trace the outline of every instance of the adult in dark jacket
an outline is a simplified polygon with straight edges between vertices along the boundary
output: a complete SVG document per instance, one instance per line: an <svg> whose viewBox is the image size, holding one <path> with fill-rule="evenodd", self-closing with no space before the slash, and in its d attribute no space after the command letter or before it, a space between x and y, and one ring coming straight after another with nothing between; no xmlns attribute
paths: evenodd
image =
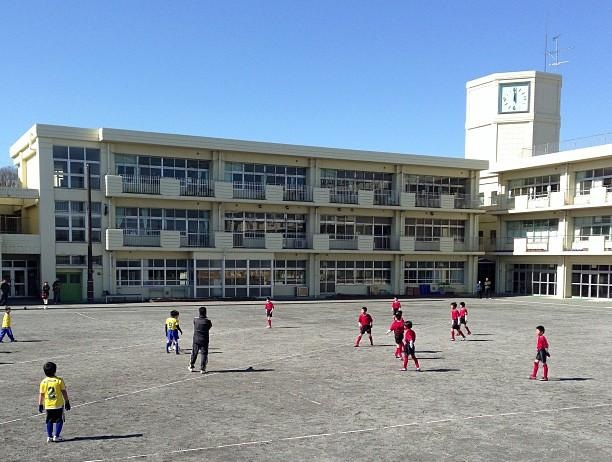
<svg viewBox="0 0 612 462"><path fill-rule="evenodd" d="M8 300L10 289L10 281L8 278L4 278L1 283L0 286L0 305L8 305Z"/></svg>
<svg viewBox="0 0 612 462"><path fill-rule="evenodd" d="M212 322L207 317L207 308L203 306L199 308L199 316L193 320L194 328L192 350L189 368L189 371L193 372L198 353L201 353L201 372L202 374L206 373L206 368L208 360L209 332L212 327Z"/></svg>

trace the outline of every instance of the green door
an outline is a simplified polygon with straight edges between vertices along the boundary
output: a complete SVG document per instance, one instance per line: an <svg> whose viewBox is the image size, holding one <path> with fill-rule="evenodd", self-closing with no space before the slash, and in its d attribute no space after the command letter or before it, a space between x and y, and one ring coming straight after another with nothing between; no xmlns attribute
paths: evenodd
<svg viewBox="0 0 612 462"><path fill-rule="evenodd" d="M57 277L60 282L60 297L61 303L80 303L83 301L82 292L82 273L70 272L65 272L61 273L57 272Z"/></svg>

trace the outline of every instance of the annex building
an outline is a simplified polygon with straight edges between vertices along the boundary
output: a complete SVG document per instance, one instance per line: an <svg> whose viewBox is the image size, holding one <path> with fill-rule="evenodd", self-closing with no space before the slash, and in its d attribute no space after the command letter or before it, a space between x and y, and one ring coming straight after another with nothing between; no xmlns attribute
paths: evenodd
<svg viewBox="0 0 612 462"><path fill-rule="evenodd" d="M559 143L561 79L560 75L532 71L492 74L467 83L465 159L289 145L104 128L93 129L36 124L20 137L9 150L21 181L0 189L0 251L3 276L10 278L12 297L38 297L42 281L61 280L63 302L80 301L86 298L87 239L93 240L94 298L282 298L385 295L413 296L434 293L473 293L477 280L491 279L497 293L612 298L612 146L602 136L567 149ZM89 228L86 165L91 172L92 222Z"/></svg>

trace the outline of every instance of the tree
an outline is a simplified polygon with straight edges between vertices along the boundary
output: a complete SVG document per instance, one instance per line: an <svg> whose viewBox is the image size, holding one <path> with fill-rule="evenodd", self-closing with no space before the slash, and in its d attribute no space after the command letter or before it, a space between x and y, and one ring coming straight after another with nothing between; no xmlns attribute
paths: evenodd
<svg viewBox="0 0 612 462"><path fill-rule="evenodd" d="M18 174L17 168L10 166L0 167L0 187L19 187L21 186Z"/></svg>

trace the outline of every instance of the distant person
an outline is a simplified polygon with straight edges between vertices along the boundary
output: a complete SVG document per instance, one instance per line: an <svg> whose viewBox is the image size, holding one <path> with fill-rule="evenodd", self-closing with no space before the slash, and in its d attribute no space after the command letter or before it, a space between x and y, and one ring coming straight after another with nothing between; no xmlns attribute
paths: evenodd
<svg viewBox="0 0 612 462"><path fill-rule="evenodd" d="M42 287L41 292L41 296L43 303L44 309L46 309L48 304L51 287L50 287L48 282L45 281Z"/></svg>
<svg viewBox="0 0 612 462"><path fill-rule="evenodd" d="M391 304L392 312L394 317L401 308L402 308L401 303L396 295L393 300Z"/></svg>
<svg viewBox="0 0 612 462"><path fill-rule="evenodd" d="M387 334L393 331L396 345L395 356L396 358L401 359L402 357L403 344L404 330L404 323L401 310L396 313L393 321L389 327Z"/></svg>
<svg viewBox="0 0 612 462"><path fill-rule="evenodd" d="M543 365L543 376L541 381L548 381L548 371L547 358L551 356L548 351L549 345L547 340L544 334L546 329L540 325L536 327L536 334L537 340L536 347L537 351L532 373L529 378L533 380L537 379L537 374L540 361Z"/></svg>
<svg viewBox="0 0 612 462"><path fill-rule="evenodd" d="M164 325L165 329L166 339L166 353L170 353L170 348L174 347L176 354L180 354L179 347L179 331L182 336L183 333L180 327L179 322L179 312L176 310L172 310L170 313L170 317L167 318Z"/></svg>
<svg viewBox="0 0 612 462"><path fill-rule="evenodd" d="M479 280L476 285L476 294L479 299L482 299L483 287L482 282Z"/></svg>
<svg viewBox="0 0 612 462"><path fill-rule="evenodd" d="M0 305L5 305L5 307L8 303L8 299L10 290L10 280L7 278L3 278L2 282L0 285Z"/></svg>
<svg viewBox="0 0 612 462"><path fill-rule="evenodd" d="M275 308L275 307L270 297L267 297L266 300L265 306L267 321L267 328L271 328L272 326L272 314Z"/></svg>
<svg viewBox="0 0 612 462"><path fill-rule="evenodd" d="M491 293L492 283L487 276L485 279L484 286L484 291L486 299L491 298Z"/></svg>
<svg viewBox="0 0 612 462"><path fill-rule="evenodd" d="M459 319L460 327L462 324L465 328L468 335L471 335L471 331L467 325L467 321L468 311L465 302L460 302L459 315Z"/></svg>
<svg viewBox="0 0 612 462"><path fill-rule="evenodd" d="M457 303L452 301L451 306L451 341L455 341L455 332L461 336L463 340L465 340L465 336L461 330L459 320L460 314L457 308Z"/></svg>
<svg viewBox="0 0 612 462"><path fill-rule="evenodd" d="M370 344L373 346L373 340L371 331L373 324L373 319L371 315L367 311L367 307L364 306L360 315L358 319L358 323L360 332L355 341L355 347L359 347L359 345L363 335L367 333L369 337Z"/></svg>
<svg viewBox="0 0 612 462"><path fill-rule="evenodd" d="M64 409L69 411L71 408L67 391L63 379L55 375L57 367L55 363L51 362L46 362L43 367L46 378L41 381L39 389L38 412L43 413L46 409L46 418L47 442L59 442L63 441L61 434L64 421ZM55 435L53 432L53 427L55 423Z"/></svg>
<svg viewBox="0 0 612 462"><path fill-rule="evenodd" d="M59 280L55 280L52 285L53 299L53 303L56 305L60 303L61 303L61 284Z"/></svg>
<svg viewBox="0 0 612 462"><path fill-rule="evenodd" d="M205 374L208 360L209 336L209 332L212 327L212 322L207 317L207 308L203 306L199 308L199 317L193 319L194 329L193 340L189 371L193 373L198 354L201 353L201 363L200 370L201 374Z"/></svg>
<svg viewBox="0 0 612 462"><path fill-rule="evenodd" d="M405 321L404 324L405 329L404 334L404 353L403 366L402 371L406 371L408 363L410 357L412 358L415 364L416 371L420 371L420 367L419 362L415 354L415 348L416 334L412 328L412 321Z"/></svg>
<svg viewBox="0 0 612 462"><path fill-rule="evenodd" d="M15 342L16 341L13 335L12 330L12 326L11 307L5 307L5 312L3 316L2 323L2 327L0 333L0 343L2 343L5 336L7 334L11 342Z"/></svg>

